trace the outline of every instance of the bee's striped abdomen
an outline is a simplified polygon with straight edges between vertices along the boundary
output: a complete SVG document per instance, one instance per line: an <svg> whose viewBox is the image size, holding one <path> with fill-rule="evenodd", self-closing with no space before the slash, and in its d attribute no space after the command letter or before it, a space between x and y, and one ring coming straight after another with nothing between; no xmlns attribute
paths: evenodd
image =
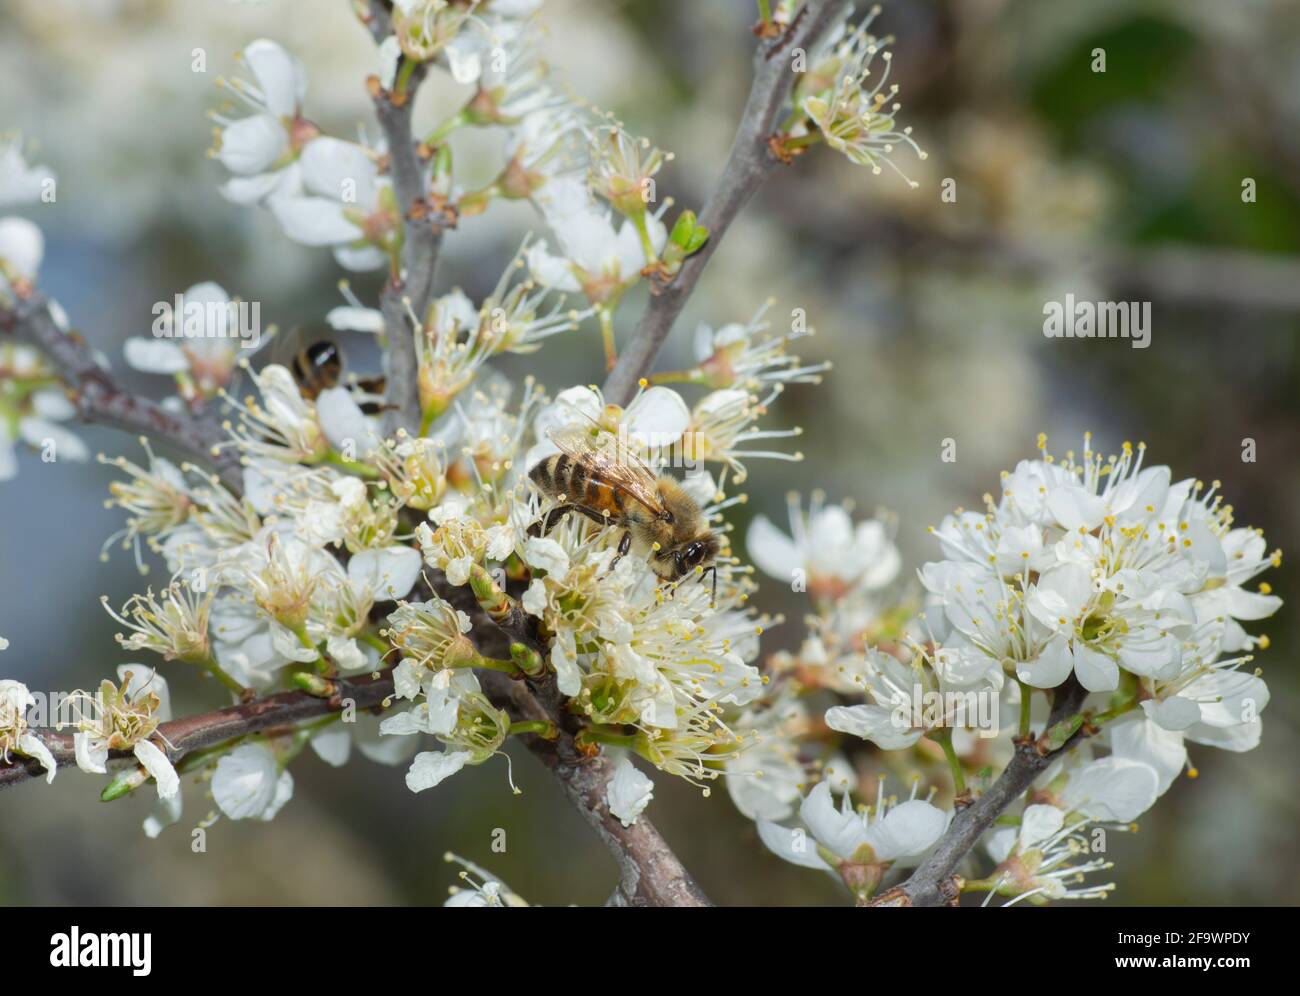
<svg viewBox="0 0 1300 996"><path fill-rule="evenodd" d="M315 400L321 391L336 386L340 380L343 363L342 356L337 346L332 342L325 340L314 344L298 352L294 357L292 363L292 372L303 396L310 400Z"/></svg>
<svg viewBox="0 0 1300 996"><path fill-rule="evenodd" d="M541 461L530 470L529 477L543 493L550 497L555 497L564 492L564 480L570 460L565 454L556 454Z"/></svg>
<svg viewBox="0 0 1300 996"><path fill-rule="evenodd" d="M607 513L612 520L621 521L625 510L624 496L618 488L604 481L598 473L592 473L592 467L561 452L536 464L528 475L538 488L549 497L584 507L598 513Z"/></svg>

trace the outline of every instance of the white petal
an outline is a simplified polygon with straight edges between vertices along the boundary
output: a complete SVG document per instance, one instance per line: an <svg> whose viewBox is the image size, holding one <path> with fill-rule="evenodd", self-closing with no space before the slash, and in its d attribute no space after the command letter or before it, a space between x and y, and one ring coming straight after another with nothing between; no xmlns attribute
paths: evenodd
<svg viewBox="0 0 1300 996"><path fill-rule="evenodd" d="M305 96L306 80L302 65L278 44L266 39L257 39L243 49L243 58L255 77L267 107L271 113L280 117L293 117Z"/></svg>
<svg viewBox="0 0 1300 996"><path fill-rule="evenodd" d="M170 340L159 338L130 337L123 344L123 350L126 361L132 368L143 372L169 375L189 370L189 361L180 347Z"/></svg>
<svg viewBox="0 0 1300 996"><path fill-rule="evenodd" d="M268 205L288 238L303 245L312 246L328 246L351 242L363 237L361 230L344 216L343 207L340 203L322 197L278 196L270 199Z"/></svg>
<svg viewBox="0 0 1300 996"><path fill-rule="evenodd" d="M326 315L326 321L333 329L379 334L386 331L381 311L375 309L346 306L332 308Z"/></svg>
<svg viewBox="0 0 1300 996"><path fill-rule="evenodd" d="M105 765L108 755L108 749L104 740L100 738L93 738L88 734L80 732L74 735L74 751L77 765L80 769L89 773L106 773Z"/></svg>
<svg viewBox="0 0 1300 996"><path fill-rule="evenodd" d="M467 85L476 82L482 73L482 64L478 49L477 38L467 31L462 31L447 44L444 48L451 74L456 83Z"/></svg>
<svg viewBox="0 0 1300 996"><path fill-rule="evenodd" d="M375 451L381 442L370 418L365 414L346 388L336 387L321 391L316 402L318 420L323 432L333 448L351 459L365 458Z"/></svg>
<svg viewBox="0 0 1300 996"><path fill-rule="evenodd" d="M677 392L663 386L653 386L641 393L625 411L622 421L630 440L655 447L667 447L678 441L690 424L690 411L685 402Z"/></svg>
<svg viewBox="0 0 1300 996"><path fill-rule="evenodd" d="M858 524L855 534L855 551L865 565L865 571L860 580L861 585L869 590L877 590L893 582L901 569L902 563L901 554L897 547L889 538L884 524L876 520L869 520Z"/></svg>
<svg viewBox="0 0 1300 996"><path fill-rule="evenodd" d="M1113 691L1118 687L1119 673L1118 665L1109 657L1084 644L1075 644L1074 649L1074 663L1075 673L1081 685L1090 692L1100 692Z"/></svg>
<svg viewBox="0 0 1300 996"><path fill-rule="evenodd" d="M395 35L388 35L380 45L377 51L378 75L381 86L386 90L391 90L395 82L398 65L402 54L400 44Z"/></svg>
<svg viewBox="0 0 1300 996"><path fill-rule="evenodd" d="M53 443L53 453L56 460L70 460L76 462L83 462L88 459L89 452L84 442L72 432L56 423L32 417L23 418L19 425L19 433L28 444L38 449L44 449L47 443Z"/></svg>
<svg viewBox="0 0 1300 996"><path fill-rule="evenodd" d="M920 739L924 731L911 728L910 723L900 722L895 710L887 706L872 704L862 704L854 706L837 706L827 710L825 717L826 724L829 728L868 740L885 750L901 750L910 747Z"/></svg>
<svg viewBox="0 0 1300 996"><path fill-rule="evenodd" d="M1184 732L1184 736L1192 742L1234 752L1246 752L1258 746L1262 735L1262 720L1257 718L1249 722L1241 723L1231 727L1214 726L1207 723L1196 723Z"/></svg>
<svg viewBox="0 0 1300 996"><path fill-rule="evenodd" d="M273 752L263 744L245 744L219 759L211 784L213 797L219 809L230 819L260 818L275 802L279 772L279 765Z"/></svg>
<svg viewBox="0 0 1300 996"><path fill-rule="evenodd" d="M340 767L346 764L350 756L352 740L351 734L345 727L333 727L311 737L310 744L314 752L324 761L333 767Z"/></svg>
<svg viewBox="0 0 1300 996"><path fill-rule="evenodd" d="M422 752L416 755L405 777L406 784L412 792L419 792L433 787L463 768L470 757L469 752L457 751L443 751L439 752Z"/></svg>
<svg viewBox="0 0 1300 996"><path fill-rule="evenodd" d="M995 826L983 837L983 846L994 862L999 864L1009 856L1018 839L1018 832L1015 828L1007 826Z"/></svg>
<svg viewBox="0 0 1300 996"><path fill-rule="evenodd" d="M761 840L774 854L791 863L801 866L826 871L832 870L819 854L814 841L807 832L801 828L788 828L761 818L755 825Z"/></svg>
<svg viewBox="0 0 1300 996"><path fill-rule="evenodd" d="M326 639L326 651L342 673L350 674L373 669L373 663L355 639L341 634L331 633Z"/></svg>
<svg viewBox="0 0 1300 996"><path fill-rule="evenodd" d="M393 669L394 691L400 698L414 699L419 692L425 669L417 662L410 659L402 659Z"/></svg>
<svg viewBox="0 0 1300 996"><path fill-rule="evenodd" d="M1149 718L1165 730L1176 731L1184 730L1201 719L1201 708L1190 699L1177 695L1162 701L1150 700L1141 702L1141 707Z"/></svg>
<svg viewBox="0 0 1300 996"><path fill-rule="evenodd" d="M15 217L0 218L0 256L17 275L33 280L37 274L43 257L44 241L41 231L35 224L25 218Z"/></svg>
<svg viewBox="0 0 1300 996"><path fill-rule="evenodd" d="M1070 485L1049 491L1046 504L1058 523L1068 532L1073 533L1079 530L1090 531L1100 524L1106 512L1105 503L1101 498L1087 491L1082 486Z"/></svg>
<svg viewBox="0 0 1300 996"><path fill-rule="evenodd" d="M628 757L624 756L616 765L614 774L607 787L606 799L610 812L626 827L631 826L645 809L653 797L653 781L638 769Z"/></svg>
<svg viewBox="0 0 1300 996"><path fill-rule="evenodd" d="M161 798L157 799L150 813L143 822L143 829L147 837L153 839L157 837L163 829L178 822L182 813L182 794L178 792L165 799Z"/></svg>
<svg viewBox="0 0 1300 996"><path fill-rule="evenodd" d="M545 582L539 578L533 578L521 599L521 603L525 611L540 618L543 616L547 603Z"/></svg>
<svg viewBox="0 0 1300 996"><path fill-rule="evenodd" d="M377 167L364 148L357 144L325 136L314 139L305 146L299 159L303 182L308 191L339 202L343 202L368 212L373 208L376 198Z"/></svg>
<svg viewBox="0 0 1300 996"><path fill-rule="evenodd" d="M1058 634L1049 641L1035 661L1027 662L1020 661L1016 662L1017 675L1021 681L1035 688L1053 688L1059 685L1069 677L1074 666L1074 662L1069 645L1064 636Z"/></svg>
<svg viewBox="0 0 1300 996"><path fill-rule="evenodd" d="M17 745L18 751L39 762L46 772L47 785L53 781L56 773L57 763L53 755L43 741L33 733L25 733L19 740Z"/></svg>
<svg viewBox="0 0 1300 996"><path fill-rule="evenodd" d="M258 114L233 122L222 129L218 158L230 172L240 175L251 175L264 173L279 160L288 147L288 136L283 126L275 117L265 114Z"/></svg>
<svg viewBox="0 0 1300 996"><path fill-rule="evenodd" d="M563 646L563 641L558 638L553 642L550 659L557 676L557 689L566 696L574 696L578 694L581 688L581 671L576 662L574 654Z"/></svg>
<svg viewBox="0 0 1300 996"><path fill-rule="evenodd" d="M349 578L356 583L366 586L377 600L390 600L404 597L410 592L418 577L422 564L420 552L413 548L399 545L377 549L363 550L353 556L349 562L348 569Z"/></svg>
<svg viewBox="0 0 1300 996"><path fill-rule="evenodd" d="M1187 754L1182 734L1165 730L1141 715L1116 721L1110 728L1109 733L1114 756L1137 761L1146 764L1156 772L1158 793L1163 794L1181 772L1187 760Z"/></svg>
<svg viewBox="0 0 1300 996"><path fill-rule="evenodd" d="M752 561L765 573L775 579L787 584L793 583L796 570L804 570L805 566L801 551L791 538L779 530L765 515L759 514L752 520L746 536L746 548Z"/></svg>
<svg viewBox="0 0 1300 996"><path fill-rule="evenodd" d="M920 854L929 849L939 838L947 827L949 814L925 801L914 799L900 804L891 809L882 820L871 828L871 843L877 859L881 861L890 861Z"/></svg>
<svg viewBox="0 0 1300 996"><path fill-rule="evenodd" d="M164 752L148 740L142 740L135 745L133 753L149 774L155 779L158 797L162 799L169 799L179 792L179 776Z"/></svg>
<svg viewBox="0 0 1300 996"><path fill-rule="evenodd" d="M530 245L526 252L526 258L531 275L543 286L567 292L577 292L581 290L581 286L574 274L572 266L568 259L549 253L545 239Z"/></svg>
<svg viewBox="0 0 1300 996"><path fill-rule="evenodd" d="M1050 837L1060 830L1064 823L1065 812L1054 806L1048 805L1031 805L1025 809L1022 819L1018 838L1021 849L1025 850Z"/></svg>
<svg viewBox="0 0 1300 996"><path fill-rule="evenodd" d="M539 537L530 537L524 545L524 559L529 566L545 571L548 575L562 576L568 571L569 565L568 555L557 541Z"/></svg>
<svg viewBox="0 0 1300 996"><path fill-rule="evenodd" d="M342 268L355 272L366 272L379 269L388 264L389 258L382 250L370 245L357 246L335 245L332 250L335 260Z"/></svg>
<svg viewBox="0 0 1300 996"><path fill-rule="evenodd" d="M38 418L59 421L65 421L74 417L77 412L76 406L70 401L62 390L41 390L34 393L31 398L33 412Z"/></svg>
<svg viewBox="0 0 1300 996"><path fill-rule="evenodd" d="M247 176L232 176L218 188L220 194L229 202L243 206L252 206L275 194L288 195L300 193L300 189L295 188L291 182L291 177L298 180L296 163L284 169L262 172Z"/></svg>
<svg viewBox="0 0 1300 996"><path fill-rule="evenodd" d="M813 788L800 805L800 817L818 841L833 853L844 859L851 858L859 847L868 841L868 830L862 817L852 810L837 808L829 784L823 781Z"/></svg>
<svg viewBox="0 0 1300 996"><path fill-rule="evenodd" d="M270 821L292 797L294 789L294 781L290 772L286 770L282 772L276 781L274 788L274 795L269 806L262 813L259 819Z"/></svg>
<svg viewBox="0 0 1300 996"><path fill-rule="evenodd" d="M1154 768L1144 762L1116 756L1112 756L1091 762L1072 774L1061 796L1063 802L1070 810L1080 812L1092 819L1128 822L1135 819L1153 805L1159 794L1159 778Z"/></svg>

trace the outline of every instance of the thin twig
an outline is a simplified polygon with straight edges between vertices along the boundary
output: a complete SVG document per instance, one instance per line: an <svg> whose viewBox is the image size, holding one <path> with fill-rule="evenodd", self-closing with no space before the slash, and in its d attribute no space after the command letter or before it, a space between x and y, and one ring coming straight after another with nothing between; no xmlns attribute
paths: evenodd
<svg viewBox="0 0 1300 996"><path fill-rule="evenodd" d="M213 449L228 438L216 418L169 411L156 402L123 390L99 359L94 349L77 333L65 333L56 322L46 297L38 292L18 299L12 307L0 307L0 333L11 334L41 351L66 384L81 421L108 425L167 444L200 465L214 469L226 485L237 492L243 488L238 454L231 448Z"/></svg>
<svg viewBox="0 0 1300 996"><path fill-rule="evenodd" d="M605 843L619 864L620 877L613 905L698 906L711 904L648 819L643 816L626 828L607 810L606 791L613 767L605 757L587 758L577 752L571 735L563 732L556 742L528 734L528 746L560 781L566 794ZM291 727L303 721L336 712L349 705L359 710L380 706L394 694L391 673L335 681L335 694L326 699L301 692L281 693L159 725L158 734L169 745L168 758L175 764L196 751L233 741L250 734ZM496 672L483 671L479 676L494 701L508 708L517 720L556 718L523 683ZM44 769L35 760L14 756L12 764L0 764L0 790L45 775ZM76 766L73 735L54 731L32 730L50 750L60 768ZM113 751L108 767L119 768L137 763L130 751Z"/></svg>
<svg viewBox="0 0 1300 996"><path fill-rule="evenodd" d="M844 0L809 0L795 16L788 30L775 40L761 41L754 55L754 76L742 118L721 176L700 214L699 221L710 233L706 245L685 260L675 278L654 295L604 385L603 394L608 402L624 405L630 401L641 378L647 376L658 353L707 264L736 216L780 161L769 147L778 116L790 93L797 75L792 68L792 54L801 48L806 54L829 28L846 5Z"/></svg>
<svg viewBox="0 0 1300 996"><path fill-rule="evenodd" d="M607 800L608 784L613 775L613 765L606 756L587 757L576 749L571 733L561 726L566 717L547 705L524 682L513 681L498 673L481 674L484 687L495 697L506 700L520 718L549 720L562 730L554 742L530 734L525 737L528 747L558 779L567 797L605 844L619 866L619 883L606 906L712 906L711 902L648 818L641 816L628 828L609 811Z"/></svg>
<svg viewBox="0 0 1300 996"><path fill-rule="evenodd" d="M1018 743L1012 759L995 783L972 804L957 811L947 830L925 860L904 883L879 897L872 905L887 906L929 906L954 905L959 895L959 885L954 874L960 863L1004 810L1014 803L1046 768L1087 734L1085 726L1068 739L1058 750L1044 750L1041 740ZM1047 729L1076 715L1088 693L1073 678L1056 689Z"/></svg>
<svg viewBox="0 0 1300 996"><path fill-rule="evenodd" d="M619 867L620 881L607 906L706 906L712 904L648 818L643 815L629 828L609 813L606 796L613 769L607 758L583 756L574 746L573 733L577 727L573 716L565 711L552 677L536 684L523 683L495 672L478 672L481 683L496 704L509 709L517 720L549 720L561 733L555 741L527 735L527 746L557 778L569 799L606 845ZM439 595L471 617L472 635L480 653L504 657L510 644L517 642L546 653L530 626L514 617L496 623L489 619L467 586L455 587L446 584L440 571L430 571L428 579Z"/></svg>
<svg viewBox="0 0 1300 996"><path fill-rule="evenodd" d="M175 764L194 751L230 741L249 734L292 725L302 721L340 711L350 703L358 709L368 709L382 704L393 692L393 680L387 671L377 678L371 676L335 680L336 694L330 698L321 698L301 692L284 692L221 709L160 724L158 734L169 745L168 756ZM72 735L44 730L32 730L49 748L60 768L76 764ZM44 771L37 762L17 757L10 766L0 765L0 789L43 775ZM116 766L136 763L130 751L114 751L109 758Z"/></svg>
<svg viewBox="0 0 1300 996"><path fill-rule="evenodd" d="M446 219L428 202L427 164L422 158L412 132L411 119L415 96L427 70L425 64L415 65L400 95L380 90L374 98L377 119L386 139L390 174L403 225L402 273L389 279L381 294L380 307L387 332L384 434L391 437L400 428L418 434L421 422L417 360L411 316L423 323L432 296L436 266ZM390 5L381 0L369 0L369 29L378 43L391 32ZM404 55L398 65L398 77L402 75Z"/></svg>

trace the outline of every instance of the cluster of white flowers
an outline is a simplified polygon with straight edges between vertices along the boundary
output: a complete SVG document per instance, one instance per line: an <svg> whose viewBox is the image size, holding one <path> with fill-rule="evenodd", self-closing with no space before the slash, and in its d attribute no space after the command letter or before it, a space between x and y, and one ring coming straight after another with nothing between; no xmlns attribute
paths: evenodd
<svg viewBox="0 0 1300 996"><path fill-rule="evenodd" d="M768 405L787 384L815 383L828 364L804 365L786 347L811 331L795 320L788 335L769 331L764 304L749 322L697 333L697 367L663 377L705 389L692 402L672 387L645 383L626 407L609 404L596 387L575 386L550 397L530 379L517 391L488 362L503 352L528 352L591 318L612 351L612 316L624 292L645 274L669 275L707 236L684 211L670 240L654 202L654 175L670 156L561 94L534 53L533 3L398 3L391 35L380 46L382 99L401 103L413 73L434 62L476 91L464 108L424 141L431 193L463 218L482 212L497 198L528 198L541 210L554 240L526 240L491 294L477 305L458 289L434 298L415 323L421 430L386 439L364 389L354 382L306 393L286 366L243 363L232 330L236 302L216 283L186 290L171 334L127 340L128 364L175 379L177 406L227 405L226 430L244 468L240 495L194 467L159 458L103 460L124 474L109 490L128 519L115 536L146 570L146 550L165 560L169 581L108 610L122 626L122 649L196 667L240 697L291 686L328 696L337 679L391 669L396 708L384 716L318 724L289 735L259 735L208 753L195 770L227 818L271 818L293 794L288 765L307 743L328 763L343 764L354 741L368 758L410 765L406 784L416 792L497 755L512 734L555 735L547 724L516 722L489 697L479 675L493 671L543 680L549 675L583 726L578 745L617 757L606 801L617 819L632 824L653 797L653 784L631 758L701 785L729 772L756 739L728 722L762 695L757 636L768 621L745 606L754 585L730 548L722 514L745 496L728 493L756 458L800 459L768 442L799 431L759 427ZM232 202L265 204L295 241L332 247L341 266L356 269L398 260L402 227L383 150L326 136L303 116L305 76L299 63L272 41L260 40L241 54L252 78L223 83L253 114L221 116L214 155L233 174L221 190ZM714 574L665 583L641 556L618 557L619 523L573 514L540 529L553 498L538 492L526 472L558 451L552 434L578 425L600 427L658 474L689 468L681 487L719 539ZM132 664L83 703L76 752L80 767L102 773L113 751L134 751L140 764L114 793L155 778L163 806L145 826L152 835L180 816L180 796L165 737L167 693L162 675ZM505 127L509 160L497 180L481 191L459 191L437 150L457 128ZM460 587L489 622L514 614L527 637L497 659L482 653L469 616L445 600ZM343 285L346 303L326 316L333 327L385 334L384 318ZM10 749L37 750L17 716ZM585 296L586 310L566 310L556 292ZM232 387L241 367L250 391L237 399ZM430 737L441 749L418 749Z"/></svg>
<svg viewBox="0 0 1300 996"><path fill-rule="evenodd" d="M10 479L18 472L14 444L20 441L44 453L46 459L86 460L88 453L81 440L61 424L75 416L75 409L59 386L57 376L42 355L25 344L6 342L0 344L0 481ZM0 305L10 304L29 293L34 286L44 254L44 238L39 227L26 217L0 213ZM39 203L55 176L47 166L29 164L19 138L0 134L0 210ZM63 317L56 307L54 315Z"/></svg>
<svg viewBox="0 0 1300 996"><path fill-rule="evenodd" d="M920 185L906 176L891 156L897 146L907 146L922 161L928 156L911 137L912 127L900 127L896 119L901 108L898 85L889 82L892 54L887 47L891 39L877 37L868 30L881 9L875 5L857 26L840 20L807 57L807 70L801 73L794 87L795 110L774 148L789 158L801 153L811 144L822 142L858 165L868 166L875 174L881 173L885 163L914 188ZM778 22L788 24L796 17L799 3L779 2L773 12Z"/></svg>
<svg viewBox="0 0 1300 996"><path fill-rule="evenodd" d="M881 786L886 770L864 763L859 749L852 765L812 719L823 702L825 728L868 743L878 752L907 752L920 774L934 778L946 759L958 797L968 792L966 777L982 770L987 778L1011 761L1014 738L1042 728L1048 697L1037 693L1076 683L1083 698L1078 714L1043 734L1047 750L1071 745L1036 781L1022 812L1010 812L984 842L997 869L965 887L1022 900L1104 897L1111 884L1075 886L1085 874L1110 867L1097 843L1107 830L1126 830L1189 766L1187 743L1245 752L1258 744L1269 691L1250 662L1268 637L1248 635L1243 623L1266 618L1282 604L1266 583L1245 587L1279 559L1256 529L1238 528L1215 483L1173 482L1169 467L1143 467L1144 446L1124 445L1118 455L1102 457L1085 436L1082 454L1054 459L1040 436L1042 455L1003 475L1000 498L987 495L983 514L958 510L933 530L945 558L919 570L925 605L890 587L900 561L878 520L853 525L845 509L815 501L810 515L792 498L792 539L760 517L751 526L747 544L757 564L810 594L817 609L800 651L773 655L766 664L773 684L732 727L760 738L759 746L734 766L731 790L738 809L758 821L765 842L789 861L835 870L860 897L875 891L885 859L864 859L836 837L851 816L835 814L830 794ZM799 812L821 847L804 851L800 835L770 822L788 817L804 795ZM883 821L889 808L883 794L866 812ZM907 840L923 849L934 841L917 828ZM1069 743L1081 728L1088 738Z"/></svg>

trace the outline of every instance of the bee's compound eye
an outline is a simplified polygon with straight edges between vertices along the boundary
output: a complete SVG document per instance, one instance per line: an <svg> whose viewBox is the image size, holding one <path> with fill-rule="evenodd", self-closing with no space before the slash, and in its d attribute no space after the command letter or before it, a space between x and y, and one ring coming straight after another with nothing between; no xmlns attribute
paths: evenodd
<svg viewBox="0 0 1300 996"><path fill-rule="evenodd" d="M690 543L684 552L683 559L689 567L697 566L704 558L706 551L706 545L702 542L697 540Z"/></svg>

